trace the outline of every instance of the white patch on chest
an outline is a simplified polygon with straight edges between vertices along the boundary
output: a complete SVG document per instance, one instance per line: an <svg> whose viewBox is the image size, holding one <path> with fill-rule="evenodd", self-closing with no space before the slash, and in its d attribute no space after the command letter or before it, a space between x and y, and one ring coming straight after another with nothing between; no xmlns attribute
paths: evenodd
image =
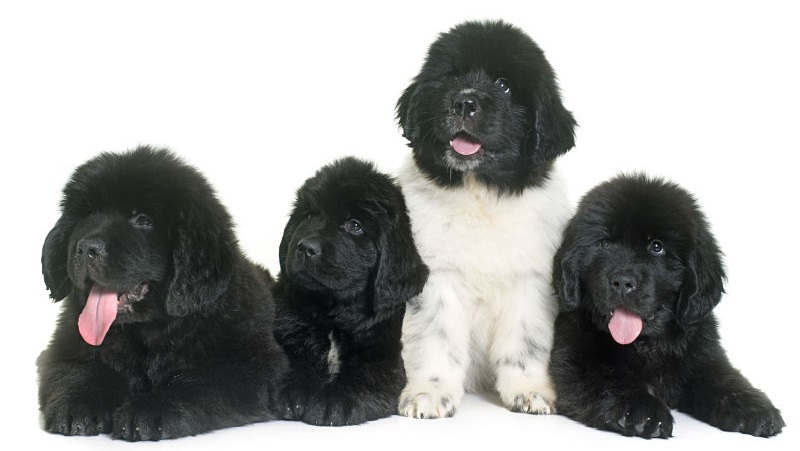
<svg viewBox="0 0 800 451"><path fill-rule="evenodd" d="M518 195L499 196L495 190L487 187L471 178L465 180L464 186L450 189L440 187L424 177L412 163L400 175L412 222L414 237L423 259L432 271L453 271L459 273L467 283L486 284L471 287L470 292L490 295L495 293L499 284L511 277L539 273L549 278L552 257L559 241L561 232L571 212L562 183L555 170L545 186L527 190Z"/></svg>
<svg viewBox="0 0 800 451"><path fill-rule="evenodd" d="M338 374L340 370L341 364L338 345L333 335L333 332L330 332L328 337L330 342L330 348L326 358L327 362L328 371L330 376L330 379L334 379Z"/></svg>

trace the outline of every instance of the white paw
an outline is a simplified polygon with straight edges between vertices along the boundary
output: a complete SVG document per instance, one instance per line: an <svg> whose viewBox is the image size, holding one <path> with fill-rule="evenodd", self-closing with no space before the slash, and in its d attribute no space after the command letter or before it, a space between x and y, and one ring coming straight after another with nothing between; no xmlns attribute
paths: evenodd
<svg viewBox="0 0 800 451"><path fill-rule="evenodd" d="M555 406L555 399L552 397L548 397L543 394L531 392L529 393L515 395L510 401L504 401L508 409L517 412L536 414L543 414L543 415L556 413Z"/></svg>
<svg viewBox="0 0 800 451"><path fill-rule="evenodd" d="M522 372L518 367L506 366L498 370L497 390L504 405L510 410L517 412L536 414L556 414L555 404L556 400L556 392L550 379L545 373L545 369L538 372L532 371L528 373ZM529 365L529 370L535 368Z"/></svg>
<svg viewBox="0 0 800 451"><path fill-rule="evenodd" d="M404 416L421 419L432 419L437 418L450 417L454 415L456 408L456 402L453 395L441 392L439 393L415 393L411 394L404 391L401 395L399 405L399 413Z"/></svg>

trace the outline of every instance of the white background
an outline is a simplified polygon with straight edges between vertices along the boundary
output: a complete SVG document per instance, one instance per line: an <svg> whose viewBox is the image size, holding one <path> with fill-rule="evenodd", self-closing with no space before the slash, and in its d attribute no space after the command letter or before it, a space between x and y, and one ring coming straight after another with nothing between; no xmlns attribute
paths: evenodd
<svg viewBox="0 0 800 451"><path fill-rule="evenodd" d="M629 448L646 446L797 448L798 400L797 392L798 218L798 81L798 15L787 2L718 2L552 1L351 1L311 2L109 2L105 1L3 2L0 8L0 192L2 196L2 281L5 293L4 322L0 332L2 350L0 426L4 439L47 449L219 449L312 448L410 448L498 446L531 449L589 444L599 447ZM277 272L277 246L295 189L321 165L347 153L371 159L388 172L394 172L409 152L394 120L394 103L420 65L428 45L442 32L464 19L503 18L523 28L540 44L559 76L565 104L578 119L577 146L562 159L573 201L595 184L621 171L644 170L676 180L697 195L725 252L729 278L726 295L716 310L730 360L781 408L788 425L783 434L769 441L720 431L676 412L675 438L649 442L593 430L559 416L538 417L506 412L492 397L468 396L453 419L423 421L394 417L362 426L332 429L275 421L154 444L127 445L102 437L70 438L43 433L39 427L34 359L48 342L59 306L50 302L41 277L40 254L44 237L57 218L61 189L75 167L102 150L125 150L144 143L169 147L206 174L235 218L242 247L255 260Z"/></svg>

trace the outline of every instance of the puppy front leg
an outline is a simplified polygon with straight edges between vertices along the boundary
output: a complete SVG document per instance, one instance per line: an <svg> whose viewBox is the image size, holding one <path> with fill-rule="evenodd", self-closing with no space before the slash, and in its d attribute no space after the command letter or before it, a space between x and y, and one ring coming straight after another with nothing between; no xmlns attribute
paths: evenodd
<svg viewBox="0 0 800 451"><path fill-rule="evenodd" d="M113 438L129 441L155 441L194 435L217 429L273 419L277 408L275 404L279 379L285 366L285 357L282 352L267 353L254 348L244 349L241 356L231 356L229 360L210 361L204 366L180 370L152 390L130 396L113 414ZM262 339L253 343L264 343Z"/></svg>
<svg viewBox="0 0 800 451"><path fill-rule="evenodd" d="M309 424L320 426L331 426L354 425L391 416L397 413L398 396L404 384L404 378L402 366L399 357L394 360L373 362L360 360L357 365L344 366L331 382L310 393L299 419Z"/></svg>
<svg viewBox="0 0 800 451"><path fill-rule="evenodd" d="M512 411L536 414L546 414L555 413L556 393L548 371L556 310L555 301L547 295L543 295L546 291L536 288L534 280L523 280L513 287L510 294L502 302L507 304L505 309L500 309L497 314L497 325L490 352L495 366L497 391L504 405Z"/></svg>
<svg viewBox="0 0 800 451"><path fill-rule="evenodd" d="M48 360L49 354L45 353L45 358L40 359L39 366L40 387L39 392L40 407L44 422L43 427L47 432L65 435L78 435L90 436L112 432L112 412L123 400L128 388L126 381L108 367L96 362L73 362Z"/></svg>
<svg viewBox="0 0 800 451"><path fill-rule="evenodd" d="M597 331L589 318L583 312L573 311L561 313L556 320L550 371L557 390L557 405L558 413L591 427L616 432L626 436L636 436L646 438L668 438L672 436L673 420L669 406L661 399L650 393L656 384L643 378L642 366L637 363L639 358L634 348L619 349L617 344L612 342L607 333Z"/></svg>
<svg viewBox="0 0 800 451"><path fill-rule="evenodd" d="M729 363L722 350L718 350L715 358L707 360L702 368L697 372L698 376L690 382L678 404L678 409L725 431L739 432L755 436L770 437L781 432L785 424L780 412L772 403L765 393L757 389L736 369Z"/></svg>
<svg viewBox="0 0 800 451"><path fill-rule="evenodd" d="M432 418L449 417L453 415L464 394L464 383L469 360L468 348L469 338L468 320L456 293L448 285L442 284L441 278L432 277L419 297L407 306L403 327L403 356L407 378L407 383L400 396L399 413L405 416L417 418Z"/></svg>

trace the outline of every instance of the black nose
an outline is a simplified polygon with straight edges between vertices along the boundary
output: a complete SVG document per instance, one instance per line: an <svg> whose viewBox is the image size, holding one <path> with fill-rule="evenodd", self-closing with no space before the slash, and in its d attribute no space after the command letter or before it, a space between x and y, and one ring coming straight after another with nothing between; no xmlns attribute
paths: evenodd
<svg viewBox="0 0 800 451"><path fill-rule="evenodd" d="M452 103L452 110L455 115L459 115L464 118L476 116L480 109L479 104L472 94L462 92L457 94Z"/></svg>
<svg viewBox="0 0 800 451"><path fill-rule="evenodd" d="M107 246L103 240L96 238L84 238L78 241L76 249L78 255L84 258L93 259L103 256L105 254Z"/></svg>
<svg viewBox="0 0 800 451"><path fill-rule="evenodd" d="M307 238L303 238L298 242L297 247L297 252L307 258L314 258L318 257L321 253L321 246L318 240Z"/></svg>
<svg viewBox="0 0 800 451"><path fill-rule="evenodd" d="M612 275L609 279L612 289L622 295L627 294L637 289L637 281L635 277L631 274L627 273L617 273Z"/></svg>

